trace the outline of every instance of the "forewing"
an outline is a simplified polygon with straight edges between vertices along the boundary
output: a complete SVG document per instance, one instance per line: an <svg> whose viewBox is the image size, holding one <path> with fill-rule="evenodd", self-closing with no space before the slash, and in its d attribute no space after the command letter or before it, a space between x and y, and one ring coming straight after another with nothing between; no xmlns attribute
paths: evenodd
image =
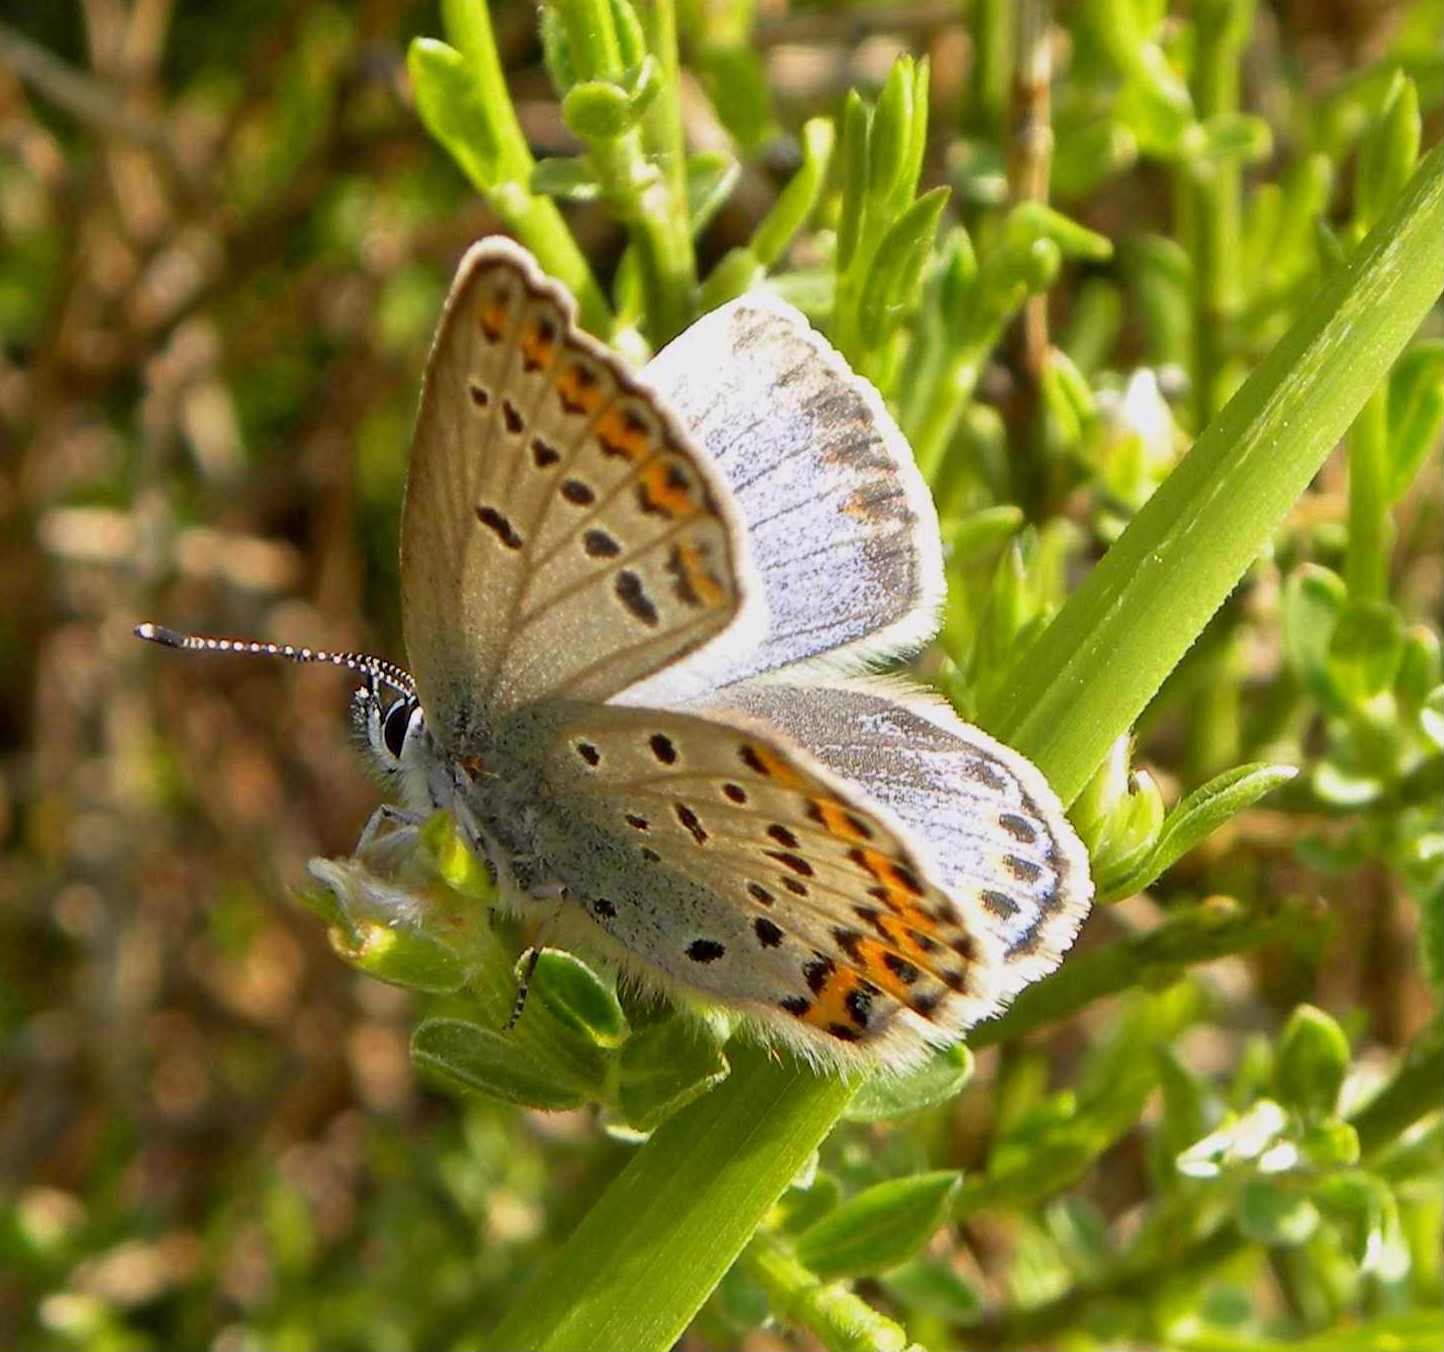
<svg viewBox="0 0 1444 1352"><path fill-rule="evenodd" d="M642 960L663 977L743 1008L808 1051L826 1058L866 1049L897 1065L916 1058L929 1043L950 1041L995 1006L992 976L999 958L989 934L971 925L937 881L931 860L887 810L830 772L779 729L738 711L712 718L630 707L574 705L547 711L545 766L538 798L540 850L588 913L626 955Z"/></svg>
<svg viewBox="0 0 1444 1352"><path fill-rule="evenodd" d="M910 449L872 384L857 375L795 309L762 293L752 293L704 317L660 353L644 370L724 474L746 519L751 555L767 597L768 627L759 645L719 644L628 693L627 703L664 704L718 685L821 655L833 666L856 667L919 646L933 635L943 590L942 556L935 508Z"/></svg>
<svg viewBox="0 0 1444 1352"><path fill-rule="evenodd" d="M987 933L1001 962L993 977L994 995L1003 1000L1057 967L1088 911L1093 891L1086 852L1044 776L1020 754L964 723L935 696L897 680L856 680L797 685L775 681L742 683L701 702L698 711L719 717L744 716L776 728L808 748L828 770L881 805L929 847L938 878L967 927Z"/></svg>
<svg viewBox="0 0 1444 1352"><path fill-rule="evenodd" d="M459 267L428 364L410 463L402 525L402 604L408 655L431 726L454 744L478 721L496 721L510 708L549 696L600 700L681 658L736 621L743 624L750 574L744 538L727 487L646 383L629 374L614 355L576 328L569 296L541 274L527 253L504 239L474 245Z"/></svg>

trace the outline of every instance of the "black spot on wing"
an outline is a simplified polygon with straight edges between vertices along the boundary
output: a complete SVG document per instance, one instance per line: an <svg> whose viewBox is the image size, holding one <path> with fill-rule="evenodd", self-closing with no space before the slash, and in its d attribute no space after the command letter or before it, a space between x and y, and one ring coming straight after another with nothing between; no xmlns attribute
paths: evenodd
<svg viewBox="0 0 1444 1352"><path fill-rule="evenodd" d="M783 938L783 931L775 924L765 917L759 917L754 922L754 931L760 945L765 948L774 948L779 946Z"/></svg>
<svg viewBox="0 0 1444 1352"><path fill-rule="evenodd" d="M614 587L615 593L626 609L638 620L649 627L656 627L661 620L656 606L647 593L638 574L628 569L623 569L618 573Z"/></svg>

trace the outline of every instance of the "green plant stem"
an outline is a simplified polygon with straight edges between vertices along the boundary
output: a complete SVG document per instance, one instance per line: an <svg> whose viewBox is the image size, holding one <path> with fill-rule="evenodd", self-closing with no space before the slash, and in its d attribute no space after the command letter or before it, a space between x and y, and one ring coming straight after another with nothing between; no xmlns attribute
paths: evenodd
<svg viewBox="0 0 1444 1352"><path fill-rule="evenodd" d="M1387 389L1379 389L1368 399L1353 425L1348 440L1349 488L1349 514L1346 577L1351 598L1357 601L1385 602L1394 533L1389 497Z"/></svg>
<svg viewBox="0 0 1444 1352"><path fill-rule="evenodd" d="M771 1308L779 1315L809 1329L829 1352L899 1352L908 1345L906 1333L898 1324L880 1314L840 1283L823 1281L803 1264L784 1244L766 1232L759 1232L747 1247L741 1260L767 1290Z"/></svg>
<svg viewBox="0 0 1444 1352"><path fill-rule="evenodd" d="M1001 143L1006 131L1013 64L1012 55L1015 0L976 0L970 14L975 58L975 74L969 85L973 95L965 101L965 131L981 140Z"/></svg>
<svg viewBox="0 0 1444 1352"><path fill-rule="evenodd" d="M591 166L612 211L631 232L645 298L647 337L657 347L687 326L695 316L697 296L695 261L686 197L675 14L670 0L656 0L643 8L643 34L657 69L657 89L638 124L605 133L582 134ZM630 75L609 0L554 0L554 8L563 23L578 81L623 84Z"/></svg>
<svg viewBox="0 0 1444 1352"><path fill-rule="evenodd" d="M1319 292L1035 643L1015 658L1012 679L1002 682L982 708L982 724L1039 762L1064 801L1071 802L1103 759L1112 740L1128 728L1266 543L1444 288L1444 252L1437 247L1444 225L1444 149L1434 148L1383 219Z"/></svg>
<svg viewBox="0 0 1444 1352"><path fill-rule="evenodd" d="M658 346L690 324L697 314L697 281L695 252L687 207L686 186L686 157L680 101L680 79L676 14L673 0L639 0L637 7L650 50L660 67L661 87L643 119L643 137L649 159L659 170L666 201L659 192L646 208L657 216L650 222L655 314L651 314L651 340Z"/></svg>
<svg viewBox="0 0 1444 1352"><path fill-rule="evenodd" d="M582 326L601 337L610 337L614 326L612 311L586 260L555 203L550 198L534 195L527 189L535 163L515 112L498 54L486 0L443 0L443 25L449 41L464 56L497 140L499 174L495 182L472 181L507 227L533 251L543 270L564 284L577 301Z"/></svg>
<svg viewBox="0 0 1444 1352"><path fill-rule="evenodd" d="M942 366L933 378L912 440L916 458L924 477L931 481L940 469L943 457L975 391L988 347L968 345L965 349L949 351Z"/></svg>
<svg viewBox="0 0 1444 1352"><path fill-rule="evenodd" d="M1065 800L1074 798L1261 549L1444 285L1444 257L1436 245L1444 225L1444 151L1426 158L1406 191L1153 498L1015 671L1013 686L993 701L993 720L1048 776ZM538 1275L491 1339L505 1349L666 1349L676 1340L784 1188L845 1108L853 1087L740 1047L730 1079L659 1128Z"/></svg>
<svg viewBox="0 0 1444 1352"><path fill-rule="evenodd" d="M790 1059L782 1062L754 1048L736 1048L732 1074L718 1089L668 1120L634 1157L559 1250L541 1268L486 1345L509 1352L548 1348L559 1352L629 1352L670 1347L753 1234L764 1214L804 1165L853 1096L856 1085L814 1075Z"/></svg>
<svg viewBox="0 0 1444 1352"><path fill-rule="evenodd" d="M1226 397L1226 340L1239 305L1242 264L1242 177L1239 162L1228 160L1197 167L1186 161L1179 168L1179 190L1184 202L1180 233L1194 268L1192 295L1193 361L1192 381L1196 430L1201 430L1216 416ZM1240 64L1253 10L1253 0L1206 0L1194 6L1196 46L1190 89L1199 119L1238 111Z"/></svg>

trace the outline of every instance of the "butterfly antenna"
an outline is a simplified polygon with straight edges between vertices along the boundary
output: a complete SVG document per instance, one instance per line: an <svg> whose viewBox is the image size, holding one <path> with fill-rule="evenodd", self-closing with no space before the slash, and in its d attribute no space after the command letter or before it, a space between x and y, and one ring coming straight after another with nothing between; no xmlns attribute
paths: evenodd
<svg viewBox="0 0 1444 1352"><path fill-rule="evenodd" d="M136 626L133 633L141 639L179 650L277 657L300 663L323 663L341 667L373 680L385 683L404 695L413 697L416 693L415 684L409 673L384 659L372 655L350 652L337 652L252 640L222 638L182 633L161 625L146 622Z"/></svg>

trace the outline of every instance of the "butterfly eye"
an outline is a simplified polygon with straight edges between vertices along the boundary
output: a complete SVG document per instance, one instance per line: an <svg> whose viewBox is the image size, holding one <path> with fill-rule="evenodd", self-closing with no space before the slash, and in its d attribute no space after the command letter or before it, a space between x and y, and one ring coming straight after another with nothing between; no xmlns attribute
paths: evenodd
<svg viewBox="0 0 1444 1352"><path fill-rule="evenodd" d="M386 713L382 728L382 736L385 747L392 757L399 760L401 756L415 703L407 698L396 701Z"/></svg>

